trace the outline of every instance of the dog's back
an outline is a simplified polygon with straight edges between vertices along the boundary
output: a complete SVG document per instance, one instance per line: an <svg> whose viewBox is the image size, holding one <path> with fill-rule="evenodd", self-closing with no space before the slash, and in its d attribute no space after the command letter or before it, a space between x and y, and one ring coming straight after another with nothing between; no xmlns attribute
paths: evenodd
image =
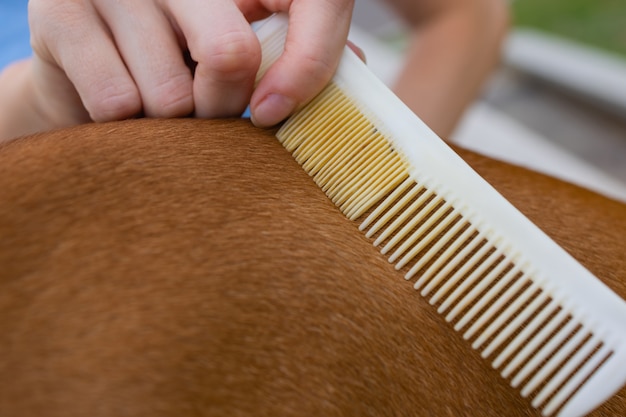
<svg viewBox="0 0 626 417"><path fill-rule="evenodd" d="M0 149L0 416L45 416L322 415L529 416L538 414L430 307L357 230L357 225L345 219L268 131L255 130L245 121L141 120L108 124L93 124L15 141ZM626 206L570 185L464 151L461 155L522 211L624 298ZM596 413L600 415L626 415L626 392L624 388Z"/></svg>

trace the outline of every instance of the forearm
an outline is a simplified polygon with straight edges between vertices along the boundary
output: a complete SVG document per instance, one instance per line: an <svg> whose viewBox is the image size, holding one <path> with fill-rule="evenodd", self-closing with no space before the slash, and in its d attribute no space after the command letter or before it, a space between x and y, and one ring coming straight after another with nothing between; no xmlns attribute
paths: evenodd
<svg viewBox="0 0 626 417"><path fill-rule="evenodd" d="M447 137L452 133L464 110L477 96L484 82L499 61L500 47L508 26L508 15L506 3L500 0L452 0L441 2L434 6L432 1L426 0L418 1L396 1L404 16L408 16L412 29L406 57L406 63L393 88L400 98L434 130L442 137Z"/></svg>

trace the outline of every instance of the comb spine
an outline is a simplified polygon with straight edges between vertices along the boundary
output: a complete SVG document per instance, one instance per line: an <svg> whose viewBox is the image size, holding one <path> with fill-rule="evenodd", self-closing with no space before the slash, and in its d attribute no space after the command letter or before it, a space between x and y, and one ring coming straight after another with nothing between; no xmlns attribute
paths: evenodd
<svg viewBox="0 0 626 417"><path fill-rule="evenodd" d="M346 51L341 61L333 82L353 97L353 102L370 121L392 142L395 149L414 167L409 173L416 182L435 192L446 200L463 200L464 206L459 208L464 218L479 228L486 224L498 232L498 236L492 235L490 239L501 239L504 245L514 248L522 264L531 261L538 273L536 278L541 285L550 289L552 296L560 300L565 307L580 313L578 319L587 323L592 316L600 316L614 328L624 328L624 324L620 319L626 316L626 303L609 288L575 260L572 256L548 237L543 232L474 171L410 110L379 80L363 69L366 65L354 54ZM422 172L427 172L430 179L437 177L437 181L431 180L425 183ZM571 285L572 276L576 276L578 285ZM455 184L454 191L442 184ZM385 97L385 100L373 100L372 97ZM585 304L573 300L585 300Z"/></svg>
<svg viewBox="0 0 626 417"><path fill-rule="evenodd" d="M337 86L352 99L353 104L382 132L398 153L414 167L408 173L421 190L432 191L445 200L462 200L463 207L458 209L464 220L491 241L499 240L505 248L514 248L505 255L516 266L505 275L520 281L511 271L533 265L533 274L523 273L524 280L540 287L565 311L570 312L572 322L576 322L604 337L605 346L611 347L609 358L599 371L593 374L560 411L559 416L570 416L585 414L609 397L626 382L626 377L617 371L626 364L626 333L620 318L626 317L626 303L536 227L469 167L375 77L371 76L361 61L348 50L344 55L331 84ZM276 16L270 32L280 25L284 37L287 19L283 16ZM544 414L561 406L552 399L546 407ZM562 390L557 393L558 398L567 394ZM576 379L585 378L580 373L575 375ZM572 285L571 277L575 277L576 284ZM464 315L463 320L467 320L469 313ZM419 146L411 145L418 140ZM272 51L278 50L273 44ZM574 382L568 381L568 387Z"/></svg>

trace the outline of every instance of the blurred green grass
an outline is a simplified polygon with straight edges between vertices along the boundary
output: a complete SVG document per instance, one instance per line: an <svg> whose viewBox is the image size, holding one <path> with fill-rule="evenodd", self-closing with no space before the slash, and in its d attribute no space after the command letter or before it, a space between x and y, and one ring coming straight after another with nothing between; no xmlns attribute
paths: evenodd
<svg viewBox="0 0 626 417"><path fill-rule="evenodd" d="M589 45L594 46L626 56L626 0L516 0L511 3L515 26L536 28Z"/></svg>

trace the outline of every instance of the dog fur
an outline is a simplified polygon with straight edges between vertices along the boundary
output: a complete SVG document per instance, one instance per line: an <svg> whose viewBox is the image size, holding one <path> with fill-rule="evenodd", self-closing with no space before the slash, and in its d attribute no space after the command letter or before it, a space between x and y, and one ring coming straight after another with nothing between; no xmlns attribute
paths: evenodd
<svg viewBox="0 0 626 417"><path fill-rule="evenodd" d="M354 224L342 215L267 130L256 129L246 120L141 120L89 125L19 139L0 147L0 417L91 416L537 416L538 412L500 377L391 266ZM461 156L527 216L622 297L626 297L626 205L560 181L459 149ZM626 388L592 414L598 416L626 416Z"/></svg>

